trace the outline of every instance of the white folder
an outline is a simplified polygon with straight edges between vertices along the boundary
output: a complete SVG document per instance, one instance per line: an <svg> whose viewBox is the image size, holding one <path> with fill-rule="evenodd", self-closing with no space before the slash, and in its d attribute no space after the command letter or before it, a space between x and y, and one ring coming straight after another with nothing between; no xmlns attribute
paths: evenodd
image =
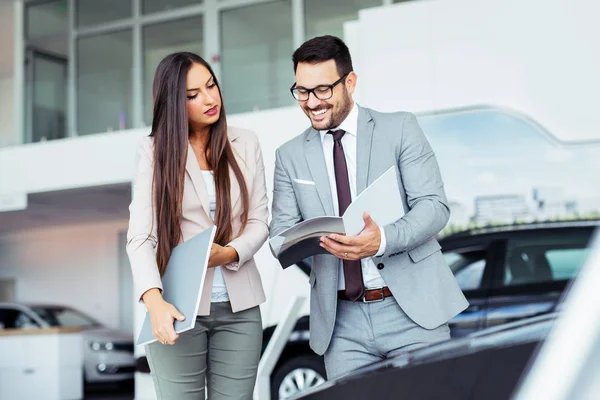
<svg viewBox="0 0 600 400"><path fill-rule="evenodd" d="M210 252L216 231L216 227L214 226L208 229L175 247L168 262L165 273L162 278L163 292L163 299L177 308L185 317L184 321L174 321L175 332L180 333L190 330L194 327L207 271ZM137 340L137 345L144 345L158 340L153 336L149 313L147 312Z"/></svg>

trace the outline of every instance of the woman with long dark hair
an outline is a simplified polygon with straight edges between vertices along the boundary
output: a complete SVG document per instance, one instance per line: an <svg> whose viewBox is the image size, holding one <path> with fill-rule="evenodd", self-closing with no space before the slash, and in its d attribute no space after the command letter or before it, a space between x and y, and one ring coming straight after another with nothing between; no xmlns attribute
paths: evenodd
<svg viewBox="0 0 600 400"><path fill-rule="evenodd" d="M251 399L261 350L262 326L259 305L266 299L253 257L268 237L268 209L263 160L257 137L252 132L227 126L225 111L218 82L210 66L196 54L184 52L168 55L157 67L153 87L154 108L151 134L142 141L139 151L130 214L127 249L133 273L136 294L149 310L154 335L159 341L145 346L158 398L171 400L188 399L204 399L206 383L209 399ZM177 335L173 327L174 319L185 319L175 307L163 300L161 280L174 247L215 224L217 228L208 265L198 316L185 316L197 319L193 330Z"/></svg>

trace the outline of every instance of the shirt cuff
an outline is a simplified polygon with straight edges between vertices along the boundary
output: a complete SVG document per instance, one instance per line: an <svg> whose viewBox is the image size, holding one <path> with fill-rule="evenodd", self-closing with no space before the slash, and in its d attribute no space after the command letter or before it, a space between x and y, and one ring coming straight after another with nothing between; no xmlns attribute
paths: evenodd
<svg viewBox="0 0 600 400"><path fill-rule="evenodd" d="M385 251L386 245L386 238L385 234L384 229L383 227L380 227L381 238L380 242L380 246L378 252L374 255L377 257L379 257L383 255Z"/></svg>
<svg viewBox="0 0 600 400"><path fill-rule="evenodd" d="M238 261L233 261L235 262L228 263L223 265L222 267L226 268L233 271L238 271L240 266Z"/></svg>

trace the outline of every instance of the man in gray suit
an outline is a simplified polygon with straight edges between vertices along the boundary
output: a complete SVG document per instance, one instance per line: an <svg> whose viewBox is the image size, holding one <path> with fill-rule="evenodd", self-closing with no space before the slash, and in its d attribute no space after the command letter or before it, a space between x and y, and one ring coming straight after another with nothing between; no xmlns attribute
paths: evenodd
<svg viewBox="0 0 600 400"><path fill-rule="evenodd" d="M466 308L468 304L444 258L435 237L445 226L450 214L436 158L414 115L406 112L382 113L358 106L352 98L357 79L348 48L338 37L324 36L309 40L295 51L293 58L296 81L291 91L313 126L279 148L276 154L271 230L272 237L303 220L322 215L341 215L353 199L391 166L396 166L398 179L405 215L394 223L380 227L364 212L364 230L356 236L331 235L321 238L321 244L328 253L314 256L309 282L311 287L310 324L310 346L317 354L324 355L328 378L335 378L359 367L423 346L450 338L448 321Z"/></svg>

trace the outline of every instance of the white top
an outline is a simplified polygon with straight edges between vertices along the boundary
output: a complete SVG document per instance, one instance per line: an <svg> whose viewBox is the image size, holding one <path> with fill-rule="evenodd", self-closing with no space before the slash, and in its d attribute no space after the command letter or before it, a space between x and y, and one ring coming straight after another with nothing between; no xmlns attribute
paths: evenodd
<svg viewBox="0 0 600 400"><path fill-rule="evenodd" d="M356 190L356 170L357 148L358 114L358 107L353 103L352 110L343 122L336 128L331 130L343 129L346 133L341 139L347 166L351 196L353 202L357 195ZM339 215L339 210L333 156L333 149L334 144L333 135L327 134L328 130L320 131L320 132L330 185L335 214ZM386 285L375 265L372 258L361 259L361 264L364 284L366 289L379 288ZM340 259L338 270L338 290L345 290L345 284L343 270L343 263ZM376 255L379 256L384 253L386 245L386 239L383 227L380 227L381 237L381 242L380 247Z"/></svg>
<svg viewBox="0 0 600 400"><path fill-rule="evenodd" d="M221 266L214 267L214 276L212 290L211 302L225 302L229 301L229 297L223 275ZM212 171L202 170L203 177L206 185L210 206L210 216L214 221L216 209L216 190Z"/></svg>

